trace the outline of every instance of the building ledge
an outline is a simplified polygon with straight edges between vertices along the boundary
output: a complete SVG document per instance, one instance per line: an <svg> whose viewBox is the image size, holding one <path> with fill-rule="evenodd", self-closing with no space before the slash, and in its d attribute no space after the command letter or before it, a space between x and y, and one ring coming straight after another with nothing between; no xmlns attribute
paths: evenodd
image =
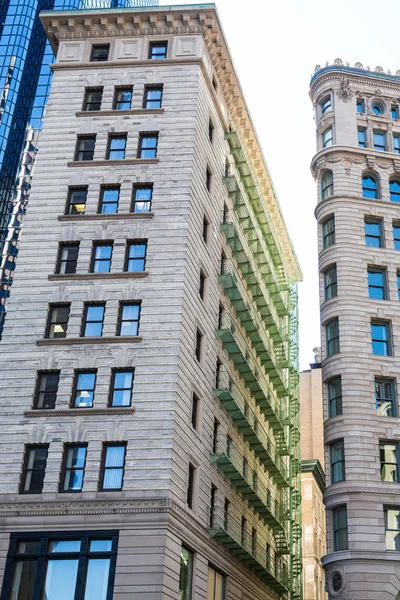
<svg viewBox="0 0 400 600"><path fill-rule="evenodd" d="M77 117L90 117L88 116L96 117L121 116L155 114L164 114L164 108L154 109L140 108L142 109L134 109L122 110L112 109L108 110L86 111L77 111L76 114Z"/></svg>
<svg viewBox="0 0 400 600"><path fill-rule="evenodd" d="M318 459L313 460L302 460L301 467L301 473L311 473L314 477L322 493L325 493L326 485L325 474L322 468L321 464Z"/></svg>
<svg viewBox="0 0 400 600"><path fill-rule="evenodd" d="M137 158L129 159L125 158L120 160L98 160L76 161L70 161L66 164L70 167L82 167L111 166L119 166L123 167L127 165L153 165L159 162L158 158L147 159L143 158Z"/></svg>
<svg viewBox="0 0 400 600"><path fill-rule="evenodd" d="M120 272L112 273L114 272L104 273L86 273L64 274L50 274L47 278L51 281L68 281L83 280L90 279L88 280L109 279L138 279L145 278L150 274L145 271L143 272Z"/></svg>
<svg viewBox="0 0 400 600"><path fill-rule="evenodd" d="M24 414L27 417L48 417L71 416L96 415L107 416L133 414L135 413L136 409L132 407L106 407L104 408L86 408L54 409L34 409L25 411Z"/></svg>
<svg viewBox="0 0 400 600"><path fill-rule="evenodd" d="M65 215L58 215L58 221L74 222L94 220L103 221L127 219L150 219L154 217L154 212L140 213L133 213L123 213L101 214L87 214Z"/></svg>
<svg viewBox="0 0 400 600"><path fill-rule="evenodd" d="M115 344L138 343L142 341L142 336L101 336L97 337L83 337L69 338L41 339L36 341L37 346L47 346L70 345L106 344L114 343Z"/></svg>

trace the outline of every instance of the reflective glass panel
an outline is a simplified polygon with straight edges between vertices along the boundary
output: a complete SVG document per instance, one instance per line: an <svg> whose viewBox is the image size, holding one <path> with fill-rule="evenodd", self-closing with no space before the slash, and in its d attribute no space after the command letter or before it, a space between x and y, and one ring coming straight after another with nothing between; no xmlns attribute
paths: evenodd
<svg viewBox="0 0 400 600"><path fill-rule="evenodd" d="M78 566L78 560L49 560L47 566L46 578L44 587L42 593L41 600L74 600Z"/></svg>
<svg viewBox="0 0 400 600"><path fill-rule="evenodd" d="M84 600L106 600L110 566L110 559L103 558L105 559L89 559L88 564L85 587Z"/></svg>

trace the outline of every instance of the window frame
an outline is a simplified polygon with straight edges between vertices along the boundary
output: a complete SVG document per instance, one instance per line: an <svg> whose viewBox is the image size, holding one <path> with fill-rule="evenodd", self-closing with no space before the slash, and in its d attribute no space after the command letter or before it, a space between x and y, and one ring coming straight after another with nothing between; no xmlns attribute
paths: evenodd
<svg viewBox="0 0 400 600"><path fill-rule="evenodd" d="M398 415L396 378L375 377L374 380L375 404L377 413L377 416L381 416L385 418L391 418L399 416ZM378 389L381 390L385 389L384 394L378 395ZM384 407L385 403L390 406L390 410ZM390 391L389 395L386 395L386 389L387 387Z"/></svg>
<svg viewBox="0 0 400 600"><path fill-rule="evenodd" d="M19 493L24 495L41 494L43 493L44 482L46 471L48 458L49 448L49 444L25 444L24 449L23 464L21 476L20 480ZM38 471L42 472L42 478L41 487L40 491L35 491L25 490L26 485L27 475L29 471ZM31 452L36 450L46 450L46 457L44 467L43 469L38 469L28 468Z"/></svg>
<svg viewBox="0 0 400 600"><path fill-rule="evenodd" d="M377 219L366 217L364 219L364 234L366 246L373 248L384 248L383 225L383 219L379 218ZM367 233L366 228L367 225L377 225L378 227L379 236L375 235L376 234ZM379 245L377 246L372 244L368 244L368 238L371 240L379 240Z"/></svg>
<svg viewBox="0 0 400 600"><path fill-rule="evenodd" d="M80 242L61 242L59 243L57 259L55 274L66 275L66 276L76 274L77 265L79 256ZM67 259L63 259L63 255L64 251L69 249L73 249L72 248L77 250L76 255L76 260ZM74 266L74 270L70 271L65 270L70 263ZM64 266L64 271L60 271L63 264Z"/></svg>
<svg viewBox="0 0 400 600"><path fill-rule="evenodd" d="M335 218L334 213L325 218L322 224L322 233L323 249L329 248L336 243L336 237ZM333 227L332 231L327 231L327 226L328 228L329 223L333 223Z"/></svg>
<svg viewBox="0 0 400 600"><path fill-rule="evenodd" d="M396 203L400 203L400 178L392 177L389 180L389 185L390 201ZM398 188L397 190L393 190L392 188L392 184L395 185L397 184Z"/></svg>
<svg viewBox="0 0 400 600"><path fill-rule="evenodd" d="M213 144L214 143L214 139L215 127L211 118L210 116L209 120L208 131L208 137L211 144Z"/></svg>
<svg viewBox="0 0 400 600"><path fill-rule="evenodd" d="M396 134L393 134L393 152L397 154L400 154L400 135Z"/></svg>
<svg viewBox="0 0 400 600"><path fill-rule="evenodd" d="M400 548L388 548L388 533L393 532L397 532L396 537L400 540L400 536L398 535L400 532L400 526L396 529L392 529L388 527L388 513L391 512L398 513L397 518L397 522L400 522L400 507L389 505L391 506L384 506L384 511L385 533L385 544L387 552L399 552ZM393 541L396 542L395 538Z"/></svg>
<svg viewBox="0 0 400 600"><path fill-rule="evenodd" d="M201 331L199 327L196 328L195 345L195 357L198 363L201 364L202 360L203 341L204 335L202 331Z"/></svg>
<svg viewBox="0 0 400 600"><path fill-rule="evenodd" d="M38 370L37 373L33 407L34 410L54 410L56 404L59 384L60 382L60 376L61 370ZM51 375L58 376L57 384L55 391L46 392L46 390L41 390L41 386L42 378ZM54 393L54 406L39 406L40 394ZM44 396L43 398L43 404L44 402Z"/></svg>
<svg viewBox="0 0 400 600"><path fill-rule="evenodd" d="M379 151L386 151L387 149L386 132L379 130L373 130L373 146L374 150ZM383 138L383 144L381 143L377 144L376 139L377 137Z"/></svg>
<svg viewBox="0 0 400 600"><path fill-rule="evenodd" d="M340 337L339 318L335 317L328 321L325 325L326 347L326 354L327 358L335 355L340 353ZM336 334L329 338L328 335L328 331L330 331L329 327L332 326L337 325L337 332L333 332ZM333 350L329 350L331 344Z"/></svg>
<svg viewBox="0 0 400 600"><path fill-rule="evenodd" d="M339 416L343 414L343 409L342 386L342 379L340 374L331 378L326 382L327 388L328 408L328 412L329 418L333 418ZM339 386L334 384L339 381ZM335 410L331 409L335 405ZM338 389L339 387L340 394L338 394ZM333 390L336 395L333 395ZM340 408L338 409L338 404Z"/></svg>
<svg viewBox="0 0 400 600"><path fill-rule="evenodd" d="M100 188L100 192L98 209L97 214L116 214L118 213L120 194L120 185L102 185ZM109 191L118 191L118 196L116 202L110 201L104 202L104 195ZM111 212L103 211L103 206L109 206L115 205L116 209L115 212Z"/></svg>
<svg viewBox="0 0 400 600"><path fill-rule="evenodd" d="M94 160L94 156L96 147L97 135L95 134L78 134L77 139L74 157L74 162L89 162ZM80 150L80 145L82 141L90 141L94 141L93 150ZM91 158L83 158L83 154L91 152Z"/></svg>
<svg viewBox="0 0 400 600"><path fill-rule="evenodd" d="M146 110L158 110L162 108L163 94L163 84L149 84L144 86L144 90L142 108ZM152 100L148 98L148 92L156 91L160 92L160 98L158 99ZM159 102L159 106L146 106L150 102Z"/></svg>
<svg viewBox="0 0 400 600"><path fill-rule="evenodd" d="M90 273L110 273L111 271L113 253L114 247L113 240L103 240L101 241L94 241L92 248L92 254L90 268ZM96 258L96 250L101 247L111 248L110 258ZM109 267L108 271L95 270L96 264L99 263L100 265L109 262Z"/></svg>
<svg viewBox="0 0 400 600"><path fill-rule="evenodd" d="M138 337L139 335L141 315L142 303L139 299L138 301L123 301L119 303L119 308L117 328L117 337ZM133 320L123 319L123 312L125 307L130 307L132 306L138 306L139 308L138 314L138 318ZM137 330L136 334L121 335L122 327L124 322L135 323L137 322Z"/></svg>
<svg viewBox="0 0 400 600"><path fill-rule="evenodd" d="M358 127L357 131L357 135L358 147L363 148L367 148L367 129L364 127Z"/></svg>
<svg viewBox="0 0 400 600"><path fill-rule="evenodd" d="M330 466L331 484L339 483L346 481L345 468L345 452L344 439L340 439L330 444ZM335 454L338 450L339 454L339 458L336 458ZM339 464L338 473L336 473L336 468Z"/></svg>
<svg viewBox="0 0 400 600"><path fill-rule="evenodd" d="M373 300L388 300L387 287L387 272L386 268L382 268L374 266L367 266L367 272L368 294L369 298ZM370 275L378 275L378 274L382 276L382 284L378 285L370 282ZM381 290L382 294L382 298L375 297L370 294L374 290Z"/></svg>
<svg viewBox="0 0 400 600"><path fill-rule="evenodd" d="M348 540L348 528L347 505L345 504L332 508L332 527L333 549L334 552L344 551L349 549ZM346 521L345 527L338 527L338 519L339 511L343 511L344 508L345 523ZM339 533L342 531L346 531L346 542L345 547L340 547L339 540Z"/></svg>
<svg viewBox="0 0 400 600"><path fill-rule="evenodd" d="M50 303L48 309L47 321L45 333L45 339L66 339L67 335L69 320L71 305L71 303ZM53 311L62 308L68 308L67 320L64 322L53 321L52 319ZM65 325L65 335L61 336L54 336L50 337L50 331L53 324Z"/></svg>
<svg viewBox="0 0 400 600"><path fill-rule="evenodd" d="M113 105L113 110L119 111L126 110L131 110L132 101L133 95L133 85L131 86L115 86L114 90ZM118 99L118 94L121 93L126 92L129 91L131 95L130 99L129 101L126 100L122 100ZM128 102L129 102L129 108L120 108L119 105L127 103Z"/></svg>
<svg viewBox="0 0 400 600"><path fill-rule="evenodd" d="M365 114L365 100L362 98L357 98L356 103L356 113L359 114ZM360 106L361 110L358 110Z"/></svg>
<svg viewBox="0 0 400 600"><path fill-rule="evenodd" d="M196 466L195 466L192 461L189 461L188 464L187 480L186 491L186 506L192 511L194 511L195 507L196 478L197 472Z"/></svg>
<svg viewBox="0 0 400 600"><path fill-rule="evenodd" d="M149 42L149 46L148 59L151 60L164 60L167 58L168 48L168 40L164 40L166 41L151 41ZM156 48L164 48L164 50L163 55L157 53L153 55L153 50Z"/></svg>
<svg viewBox="0 0 400 600"><path fill-rule="evenodd" d="M104 88L101 86L97 87L85 87L84 99L82 107L82 112L87 112L100 111L103 97ZM96 93L100 95L100 102L88 102L88 96L91 94L96 94ZM92 104L98 105L98 108L91 109L87 107Z"/></svg>
<svg viewBox="0 0 400 600"><path fill-rule="evenodd" d="M64 443L63 452L62 468L61 468L59 488L59 493L65 494L78 493L83 493L85 472L86 468L87 457L88 443L80 442L75 443ZM67 467L68 459L69 455L69 451L75 448L85 448L85 455L83 467ZM66 481L67 471L78 471L76 470L82 471L82 484L79 490L64 489L65 483Z"/></svg>
<svg viewBox="0 0 400 600"><path fill-rule="evenodd" d="M203 216L202 233L202 238L205 244L207 245L208 241L208 238L210 223L209 219L208 219L206 214L204 212Z"/></svg>
<svg viewBox="0 0 400 600"><path fill-rule="evenodd" d="M390 321L381 320L377 319L371 319L371 346L372 354L376 356L383 356L388 357L393 356L392 341L392 336L391 325ZM373 338L373 326L378 326L385 327L386 333L386 339ZM378 343L386 343L387 354L376 353L373 351L374 347L374 341Z"/></svg>
<svg viewBox="0 0 400 600"><path fill-rule="evenodd" d="M132 194L131 213L147 214L152 212L153 192L154 190L153 183L149 183L145 184L133 184ZM150 190L150 199L141 200L136 198L137 193L141 190ZM137 203L148 203L149 205L148 210L135 210Z"/></svg>
<svg viewBox="0 0 400 600"><path fill-rule="evenodd" d="M179 594L184 591L186 598L185 596L185 600L192 600L193 584L194 565L194 561L195 555L193 551L188 548L185 544L182 544L180 555L179 585ZM189 557L188 564L188 574L187 585L186 590L181 587L184 582L182 575L182 566L184 558L183 557L183 551L187 552Z"/></svg>
<svg viewBox="0 0 400 600"><path fill-rule="evenodd" d="M324 149L331 147L333 144L333 128L334 127L330 126L323 131L321 135L322 147ZM326 134L330 134L329 138Z"/></svg>
<svg viewBox="0 0 400 600"><path fill-rule="evenodd" d="M362 175L362 197L371 200L380 199L381 195L380 194L380 182L379 177L376 173L372 172L364 172ZM367 180L373 180L375 183L375 187L371 187L369 184L367 186Z"/></svg>
<svg viewBox="0 0 400 600"><path fill-rule="evenodd" d="M106 160L113 161L120 161L125 160L126 156L127 142L128 133L114 133L108 135L107 144L106 156ZM116 148L118 149L112 149L112 143L116 140L124 140L125 143L122 149ZM113 158L111 155L112 152L117 153L123 152L123 158Z"/></svg>
<svg viewBox="0 0 400 600"><path fill-rule="evenodd" d="M159 132L140 132L139 135L139 139L137 157L138 159L149 160L153 160L157 159L158 150L159 136ZM143 141L147 139L156 139L155 147L143 148ZM155 156L142 156L142 153L147 151L148 152L153 151Z"/></svg>
<svg viewBox="0 0 400 600"><path fill-rule="evenodd" d="M333 172L330 170L324 172L321 178L321 199L324 200L334 195L334 183ZM331 181L327 182L326 181L329 176Z"/></svg>
<svg viewBox="0 0 400 600"><path fill-rule="evenodd" d="M64 214L67 215L80 215L85 214L86 208L88 190L88 186L69 186L68 191L66 206ZM77 202L72 203L71 200L73 196L74 192L85 192L85 200L83 204L82 202L76 203ZM79 205L84 205L84 210L80 211L72 212L71 208L76 205L81 206Z"/></svg>
<svg viewBox="0 0 400 600"><path fill-rule="evenodd" d="M192 389L191 410L191 416L190 421L192 428L196 431L200 430L199 429L200 403L200 398L198 394L193 390Z"/></svg>
<svg viewBox="0 0 400 600"><path fill-rule="evenodd" d="M142 273L146 272L146 265L148 245L148 239L138 240L127 240L126 246L124 266L124 272L133 273ZM136 246L138 247L142 246L145 248L143 257L130 257L130 252L131 248ZM133 270L129 269L129 261L143 261L143 268L139 270Z"/></svg>
<svg viewBox="0 0 400 600"><path fill-rule="evenodd" d="M83 410L92 408L94 404L96 387L97 379L97 369L78 369L74 371L74 379L73 383L71 399L70 408L75 409ZM81 406L76 404L78 391L88 391L93 393L90 406ZM78 388L79 379L79 375L87 375L90 374L94 374L94 381L93 388Z"/></svg>
<svg viewBox="0 0 400 600"><path fill-rule="evenodd" d="M325 96L321 99L319 103L321 114L321 116L333 111L332 98L332 96L330 92L329 94Z"/></svg>
<svg viewBox="0 0 400 600"><path fill-rule="evenodd" d="M115 408L128 408L132 406L132 400L134 387L135 373L135 368L131 367L113 368L112 371L111 381L108 406ZM115 391L125 391L130 388L115 388L116 375L120 373L130 373L132 376L132 384L130 390L130 395L129 404L114 404L114 395Z"/></svg>
<svg viewBox="0 0 400 600"><path fill-rule="evenodd" d="M398 442L386 439L382 440L382 438L379 442L379 457L380 463L381 483L400 483L400 445ZM390 462L382 459L382 452L385 446L395 446L394 450L394 454L395 462ZM395 479L391 480L385 479L383 477L384 473L383 470L385 465L388 465L394 467L393 474Z"/></svg>
<svg viewBox="0 0 400 600"><path fill-rule="evenodd" d="M109 442L103 443L102 450L102 459L100 473L99 484L99 488L98 488L100 492L119 492L123 491L124 478L125 472L126 460L127 442L121 441L116 442ZM107 454L107 450L113 447L123 447L124 449L123 463L122 467L106 467ZM106 471L112 469L112 468L117 469L117 468L122 470L122 479L120 488L104 488L105 477Z"/></svg>
<svg viewBox="0 0 400 600"><path fill-rule="evenodd" d="M337 267L336 263L333 264L326 267L323 273L324 279L324 300L327 301L335 297L337 297L338 293ZM334 278L332 278L331 282L327 283L327 277L330 273L334 274Z"/></svg>
<svg viewBox="0 0 400 600"><path fill-rule="evenodd" d="M376 101L376 100L371 102L371 111L373 115L378 116L384 116L385 111L385 107L384 106L380 101ZM377 113L375 110L373 109L377 109Z"/></svg>
<svg viewBox="0 0 400 600"><path fill-rule="evenodd" d="M391 118L395 120L399 118L399 112L398 105L392 104L391 107Z"/></svg>
<svg viewBox="0 0 400 600"><path fill-rule="evenodd" d="M110 50L110 44L92 44L91 48L90 61L91 62L105 62L109 60ZM107 56L104 58L95 58L96 49L97 50L101 48L107 49Z"/></svg>
<svg viewBox="0 0 400 600"><path fill-rule="evenodd" d="M394 248L396 251L400 250L400 226L400 222L396 221L392 221L392 228L393 236ZM394 231L398 229L398 233ZM398 235L399 237L395 237Z"/></svg>
<svg viewBox="0 0 400 600"><path fill-rule="evenodd" d="M84 306L83 319L82 317L81 337L98 338L102 337L104 325L105 314L106 306L106 302L85 302ZM91 308L95 308L98 307L103 307L103 316L101 320L96 320L92 319L88 322L88 314ZM99 336L90 336L86 335L86 329L89 324L101 324L101 330Z"/></svg>

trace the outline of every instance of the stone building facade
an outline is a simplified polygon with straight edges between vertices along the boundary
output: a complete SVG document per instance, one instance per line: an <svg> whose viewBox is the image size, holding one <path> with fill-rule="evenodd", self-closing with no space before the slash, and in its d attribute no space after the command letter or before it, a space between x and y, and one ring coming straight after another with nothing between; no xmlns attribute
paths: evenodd
<svg viewBox="0 0 400 600"><path fill-rule="evenodd" d="M0 554L1 600L23 597L31 600L46 599L145 600L272 600L301 598L301 527L296 284L301 274L234 69L214 5L189 6L42 14L42 21L56 57L53 80L14 286L0 352L3 393L0 490Z"/></svg>
<svg viewBox="0 0 400 600"><path fill-rule="evenodd" d="M318 204L315 212L318 224L319 250L325 449L327 488L324 498L327 512L327 554L323 560L327 573L330 598L361 600L371 599L390 600L397 598L400 590L400 546L399 455L400 427L398 399L400 364L400 253L399 193L400 189L400 125L399 114L400 74L385 73L379 66L373 72L359 63L350 68L337 59L333 65L317 69L311 81L311 96L315 109L317 132L317 152L312 161L312 171L318 185Z"/></svg>

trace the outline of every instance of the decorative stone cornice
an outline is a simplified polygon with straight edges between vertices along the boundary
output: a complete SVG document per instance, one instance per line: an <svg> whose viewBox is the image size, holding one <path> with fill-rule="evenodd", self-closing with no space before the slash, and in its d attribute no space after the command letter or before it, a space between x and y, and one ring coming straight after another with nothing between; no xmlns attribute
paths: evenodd
<svg viewBox="0 0 400 600"><path fill-rule="evenodd" d="M75 345L102 344L107 344L114 343L114 344L139 343L144 339L140 336L100 336L98 337L91 337L63 338L41 339L36 341L36 345L41 346Z"/></svg>
<svg viewBox="0 0 400 600"><path fill-rule="evenodd" d="M93 214L61 215L59 215L58 220L68 222L76 222L93 220L94 221L106 221L130 219L138 220L145 219L150 219L154 217L154 212L142 213L128 213L118 212L120 213L100 214L95 213Z"/></svg>
<svg viewBox="0 0 400 600"><path fill-rule="evenodd" d="M145 271L139 272L124 272L120 272L98 273L86 273L64 274L51 274L47 277L51 281L66 281L89 280L99 279L103 280L114 279L136 279L148 277L149 273Z"/></svg>
<svg viewBox="0 0 400 600"><path fill-rule="evenodd" d="M371 169L375 168L375 165L382 169L388 169L392 168L394 173L398 171L400 166L399 155L394 153L377 151L371 148L357 148L353 146L333 145L328 148L322 149L313 157L310 168L314 179L317 179L320 171L325 168L329 168L329 163L347 162L349 164L344 164L345 168L350 168L352 164L359 165L365 164L367 168Z"/></svg>
<svg viewBox="0 0 400 600"><path fill-rule="evenodd" d="M77 409L72 408L63 410L57 409L49 410L51 409L40 409L28 410L23 413L27 417L54 417L83 416L86 418L92 416L111 416L133 414L135 413L136 409L132 407L127 408L121 407L105 407L103 408L85 408Z"/></svg>
<svg viewBox="0 0 400 600"><path fill-rule="evenodd" d="M301 464L301 473L311 473L314 477L322 493L324 493L326 487L325 474L320 463L318 459L313 460L303 460Z"/></svg>

